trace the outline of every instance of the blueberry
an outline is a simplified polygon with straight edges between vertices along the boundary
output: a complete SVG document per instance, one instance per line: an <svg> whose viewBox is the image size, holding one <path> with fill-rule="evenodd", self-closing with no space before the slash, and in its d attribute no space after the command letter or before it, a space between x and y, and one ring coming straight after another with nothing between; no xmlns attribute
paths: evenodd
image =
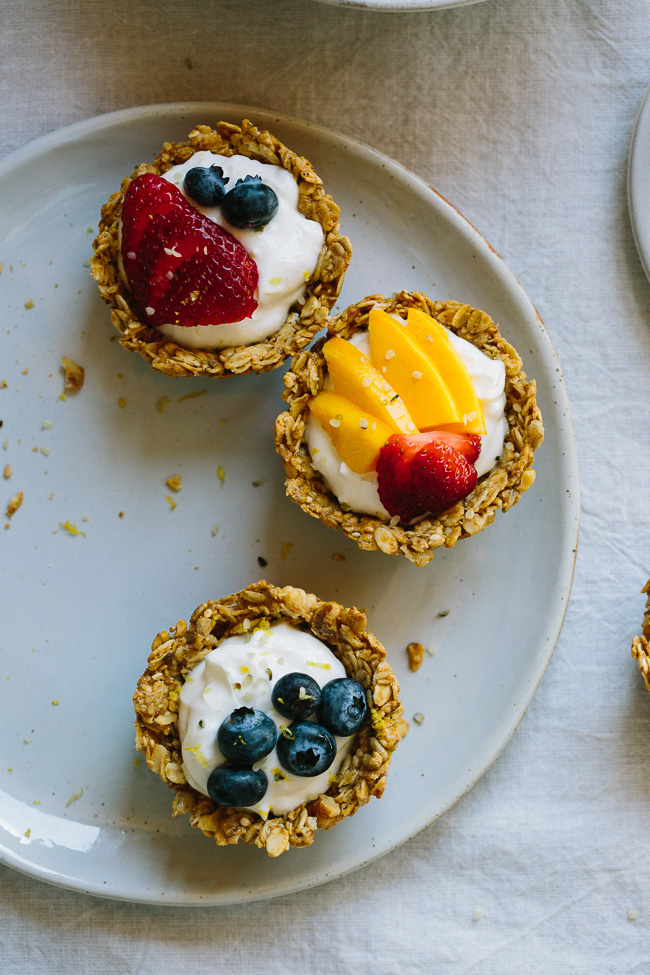
<svg viewBox="0 0 650 975"><path fill-rule="evenodd" d="M275 685L272 691L272 702L274 707L282 716L293 719L304 719L309 717L318 707L321 697L320 687L312 677L303 673L293 672L282 676Z"/></svg>
<svg viewBox="0 0 650 975"><path fill-rule="evenodd" d="M226 759L241 765L253 764L271 752L275 746L277 738L277 727L271 718L263 712L249 707L241 707L234 710L222 723L217 732L217 746Z"/></svg>
<svg viewBox="0 0 650 975"><path fill-rule="evenodd" d="M200 205L205 207L218 206L221 202L225 193L225 184L229 181L228 177L224 177L222 168L214 165L210 167L195 167L187 171L184 180L183 187L188 196Z"/></svg>
<svg viewBox="0 0 650 975"><path fill-rule="evenodd" d="M209 776L207 784L208 794L213 800L221 805L239 807L251 806L261 801L266 793L268 786L268 779L262 770L254 771L253 769L225 764L212 770Z"/></svg>
<svg viewBox="0 0 650 975"><path fill-rule="evenodd" d="M292 774L304 777L312 777L320 774L328 769L334 760L337 749L335 740L327 729L312 721L305 721L292 723L278 738L277 749L281 765Z"/></svg>
<svg viewBox="0 0 650 975"><path fill-rule="evenodd" d="M260 177L246 177L244 181L239 181L223 198L221 205L223 215L231 225L244 229L251 229L266 226L278 210L278 197L272 188L261 181Z"/></svg>
<svg viewBox="0 0 650 975"><path fill-rule="evenodd" d="M325 727L335 735L342 737L348 737L354 734L360 727L366 715L368 709L365 693L362 686L356 681L349 678L339 678L329 682L322 688L319 715L319 719Z"/></svg>

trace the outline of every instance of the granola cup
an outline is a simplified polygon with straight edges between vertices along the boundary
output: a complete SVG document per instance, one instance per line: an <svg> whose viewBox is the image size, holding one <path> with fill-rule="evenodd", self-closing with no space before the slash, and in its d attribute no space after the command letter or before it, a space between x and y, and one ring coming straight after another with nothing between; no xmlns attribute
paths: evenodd
<svg viewBox="0 0 650 975"><path fill-rule="evenodd" d="M644 679L647 688L650 693L650 579L640 592L647 594L647 597L641 636L635 636L632 645L632 656L637 662L638 667Z"/></svg>
<svg viewBox="0 0 650 975"><path fill-rule="evenodd" d="M286 471L286 492L303 510L329 527L342 532L364 550L379 550L386 554L401 554L419 567L430 562L439 546L453 547L457 541L475 535L491 524L498 509L508 511L534 482L535 473L532 467L534 451L543 442L543 423L536 401L536 383L526 378L519 355L501 336L498 327L487 313L455 301L434 301L423 294L403 291L389 299L381 295L372 295L344 310L331 321L328 334L310 349L297 354L284 378L286 388L283 396L289 408L276 419L275 442ZM309 414L309 400L323 388L327 367L321 350L327 338L336 335L347 338L368 326L369 311L376 306L405 317L410 307L420 309L491 357L504 361L506 373L506 415L508 430L499 464L479 480L475 488L465 499L438 515L430 515L411 527L345 509L327 487L319 472L315 470L304 442L305 427Z"/></svg>
<svg viewBox="0 0 650 975"><path fill-rule="evenodd" d="M328 829L366 804L372 796L382 796L391 757L405 730L399 698L399 685L387 661L384 648L366 628L366 616L354 607L346 608L335 602L324 602L303 590L287 586L281 589L262 581L224 599L206 601L195 610L188 624L181 619L172 630L159 633L154 640L146 672L139 680L133 699L136 713L136 748L144 753L147 764L174 791L173 816L189 813L191 825L200 829L220 846L238 843L240 839L264 849L275 858L293 846L310 846L318 829ZM179 692L187 673L227 637L247 632L262 620L290 622L320 639L343 664L348 675L365 687L370 712L356 735L356 739L327 792L281 816L271 815L265 820L255 812L222 806L192 788L185 780L177 725Z"/></svg>
<svg viewBox="0 0 650 975"><path fill-rule="evenodd" d="M99 233L94 242L91 272L105 302L111 306L111 320L120 333L122 346L143 356L155 370L175 377L196 375L214 377L266 372L278 367L290 356L302 350L326 324L329 311L337 299L351 255L351 246L348 238L339 234L339 208L323 189L321 180L307 160L295 154L267 131L258 129L247 119L240 126L220 121L215 129L200 124L190 132L187 143L166 143L152 164L142 163L102 207ZM243 155L255 160L283 167L293 175L299 190L298 209L305 217L320 223L325 239L315 270L307 283L303 303L294 304L285 322L268 338L255 343L214 350L186 349L139 320L129 290L119 272L119 226L124 195L131 181L143 173L163 174L173 166L185 162L195 153L205 149L224 156Z"/></svg>

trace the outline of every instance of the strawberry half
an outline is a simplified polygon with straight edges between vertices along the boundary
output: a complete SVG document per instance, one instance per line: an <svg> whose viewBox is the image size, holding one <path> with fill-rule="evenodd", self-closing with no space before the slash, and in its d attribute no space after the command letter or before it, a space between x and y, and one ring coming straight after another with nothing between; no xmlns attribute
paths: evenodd
<svg viewBox="0 0 650 975"><path fill-rule="evenodd" d="M380 450L376 468L378 480L378 493L381 502L391 516L398 516L401 521L408 522L422 513L413 492L411 482L411 461L423 447L419 444L413 444L409 442L413 438L408 436L393 435Z"/></svg>
<svg viewBox="0 0 650 975"><path fill-rule="evenodd" d="M156 326L171 323L183 326L212 325L237 322L251 316L257 306L255 294L258 282L257 266L245 249L232 235L192 207L174 185L154 174L143 174L132 181L125 194L122 211L122 260L141 321Z"/></svg>
<svg viewBox="0 0 650 975"><path fill-rule="evenodd" d="M474 464L480 453L481 441L478 435L445 431L430 431L425 433L392 436L381 449L377 463L378 491L381 502L389 513L406 523L428 512L439 512L453 505L471 492L476 484L477 474Z"/></svg>
<svg viewBox="0 0 650 975"><path fill-rule="evenodd" d="M413 490L418 503L422 511L441 512L463 499L474 489L477 479L477 469L457 450L448 443L440 441L435 441L419 450L411 465L411 477Z"/></svg>

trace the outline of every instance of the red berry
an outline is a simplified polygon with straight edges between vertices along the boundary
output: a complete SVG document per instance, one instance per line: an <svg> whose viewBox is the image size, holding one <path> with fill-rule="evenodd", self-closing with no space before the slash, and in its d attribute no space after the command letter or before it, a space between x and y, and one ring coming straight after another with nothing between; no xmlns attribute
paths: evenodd
<svg viewBox="0 0 650 975"><path fill-rule="evenodd" d="M122 258L135 302L142 321L155 326L170 323L186 326L231 323L250 317L257 306L255 295L258 281L257 266L242 245L229 233L199 212L187 202L180 191L168 181L154 174L144 174L132 181L125 195L122 212Z"/></svg>
<svg viewBox="0 0 650 975"><path fill-rule="evenodd" d="M435 441L419 450L411 465L412 486L418 504L423 511L440 512L452 506L465 497L474 489L477 479L477 469L457 450L448 443L440 441Z"/></svg>
<svg viewBox="0 0 650 975"><path fill-rule="evenodd" d="M377 463L378 491L381 502L392 516L398 516L403 523L430 512L439 512L451 506L471 492L476 484L477 473L473 463L479 457L481 442L477 435L444 431L430 431L425 433L392 436L381 449Z"/></svg>
<svg viewBox="0 0 650 975"><path fill-rule="evenodd" d="M121 247L123 256L136 253L142 239L155 215L161 215L169 211L177 201L179 191L168 181L154 174L147 173L133 179L125 194L122 207Z"/></svg>
<svg viewBox="0 0 650 975"><path fill-rule="evenodd" d="M391 437L381 449L377 462L378 491L380 500L391 516L398 516L402 522L408 522L422 513L419 508L412 490L410 467L412 459L422 447L408 442L410 437L396 435Z"/></svg>

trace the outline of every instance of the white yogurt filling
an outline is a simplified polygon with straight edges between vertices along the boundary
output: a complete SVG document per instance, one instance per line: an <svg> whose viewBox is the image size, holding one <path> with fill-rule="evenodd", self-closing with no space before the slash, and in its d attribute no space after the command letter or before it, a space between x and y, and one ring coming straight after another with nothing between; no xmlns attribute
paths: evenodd
<svg viewBox="0 0 650 975"><path fill-rule="evenodd" d="M252 316L237 323L186 327L170 323L158 327L163 334L186 348L216 349L239 345L247 345L267 338L283 325L293 304L304 296L306 285L316 266L325 239L320 223L308 219L298 211L298 186L292 174L280 166L257 162L241 155L228 157L207 151L199 151L184 163L173 167L164 174L164 178L176 185L193 207L229 232L239 240L256 263L259 275L258 288L255 294L258 305ZM234 227L225 220L219 207L203 207L187 196L183 188L184 176L190 168L218 165L229 180L226 186L226 192L247 175L258 176L275 191L278 198L278 211L266 226L253 230Z"/></svg>
<svg viewBox="0 0 650 975"><path fill-rule="evenodd" d="M279 728L291 724L291 720L283 717L272 707L271 692L278 679L289 672L307 673L322 687L331 680L346 676L345 668L326 645L312 635L286 623L278 623L267 629L259 628L248 634L228 637L190 672L181 690L179 700L178 726L182 749L183 770L188 783L200 793L208 795L207 782L212 770L226 761L217 746L216 737L219 727L233 710L240 707L251 707L268 713ZM352 738L335 737L338 753L329 769L314 777L295 776L281 767L276 749L254 765L254 769L264 769L268 780L268 790L260 802L249 808L266 818L270 812L281 816L327 791L350 747Z"/></svg>
<svg viewBox="0 0 650 975"><path fill-rule="evenodd" d="M481 452L475 465L479 477L489 472L496 464L503 450L504 439L508 428L504 413L506 403L505 390L505 367L502 361L488 356L470 342L447 330L448 336L467 368L484 411L487 434L481 436ZM377 486L377 476L375 472L359 475L354 472L342 461L331 440L311 412L305 428L305 438L314 468L318 470L330 491L338 498L340 504L356 512L390 520L390 515L380 501ZM368 332L357 332L349 340L369 358L371 357ZM326 388L333 388L328 377L325 383Z"/></svg>

